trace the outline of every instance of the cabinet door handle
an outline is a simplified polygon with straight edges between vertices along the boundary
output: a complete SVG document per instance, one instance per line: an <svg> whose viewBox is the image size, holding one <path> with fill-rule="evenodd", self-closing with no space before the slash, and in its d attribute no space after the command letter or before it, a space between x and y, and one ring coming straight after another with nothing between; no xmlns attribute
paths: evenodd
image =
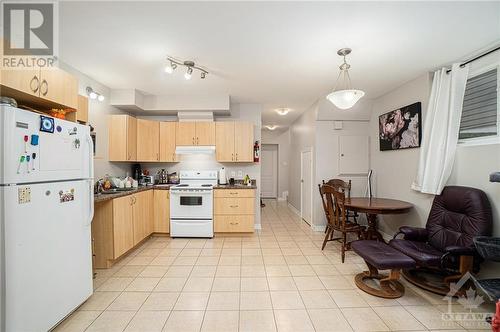
<svg viewBox="0 0 500 332"><path fill-rule="evenodd" d="M170 191L168 191L167 194L167 198L170 199Z"/></svg>
<svg viewBox="0 0 500 332"><path fill-rule="evenodd" d="M38 78L35 74L35 77L34 75L30 82L30 89L35 93L39 90L40 84L38 83L40 83ZM37 84L36 85L33 89L33 83Z"/></svg>
<svg viewBox="0 0 500 332"><path fill-rule="evenodd" d="M230 195L236 195L239 193L237 192L230 192Z"/></svg>
<svg viewBox="0 0 500 332"><path fill-rule="evenodd" d="M232 153L232 161L234 161L234 153Z"/></svg>
<svg viewBox="0 0 500 332"><path fill-rule="evenodd" d="M237 225L240 223L238 222L230 222L230 225Z"/></svg>
<svg viewBox="0 0 500 332"><path fill-rule="evenodd" d="M231 208L236 208L239 206L237 205L230 205Z"/></svg>
<svg viewBox="0 0 500 332"><path fill-rule="evenodd" d="M133 205L133 196L131 196L130 199L130 205Z"/></svg>
<svg viewBox="0 0 500 332"><path fill-rule="evenodd" d="M41 84L40 85L40 92L43 96L47 95L48 91L48 82L44 79L43 79ZM42 90L44 89L42 89L45 84L45 91Z"/></svg>
<svg viewBox="0 0 500 332"><path fill-rule="evenodd" d="M156 153L156 160L159 160L159 153Z"/></svg>
<svg viewBox="0 0 500 332"><path fill-rule="evenodd" d="M199 137L197 137L196 140L196 144L199 145Z"/></svg>
<svg viewBox="0 0 500 332"><path fill-rule="evenodd" d="M129 161L131 159L131 155L129 153L128 158Z"/></svg>
<svg viewBox="0 0 500 332"><path fill-rule="evenodd" d="M192 144L195 145L195 137L193 137L192 140Z"/></svg>
<svg viewBox="0 0 500 332"><path fill-rule="evenodd" d="M238 153L236 153L236 161L238 161Z"/></svg>

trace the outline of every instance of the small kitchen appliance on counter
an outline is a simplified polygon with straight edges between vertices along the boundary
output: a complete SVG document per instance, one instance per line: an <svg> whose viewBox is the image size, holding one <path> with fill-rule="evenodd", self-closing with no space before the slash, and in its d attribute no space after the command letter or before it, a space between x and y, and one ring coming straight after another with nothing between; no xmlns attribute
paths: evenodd
<svg viewBox="0 0 500 332"><path fill-rule="evenodd" d="M150 186L155 184L154 176L150 175L141 175L139 179L139 185L144 186Z"/></svg>
<svg viewBox="0 0 500 332"><path fill-rule="evenodd" d="M132 175L135 180L139 181L142 174L141 164L134 164L132 167Z"/></svg>
<svg viewBox="0 0 500 332"><path fill-rule="evenodd" d="M219 184L222 185L226 185L227 183L227 178L226 171L224 167L222 167L219 171Z"/></svg>
<svg viewBox="0 0 500 332"><path fill-rule="evenodd" d="M170 237L192 237L213 238L213 186L217 184L217 171L180 171L180 184L170 188Z"/></svg>

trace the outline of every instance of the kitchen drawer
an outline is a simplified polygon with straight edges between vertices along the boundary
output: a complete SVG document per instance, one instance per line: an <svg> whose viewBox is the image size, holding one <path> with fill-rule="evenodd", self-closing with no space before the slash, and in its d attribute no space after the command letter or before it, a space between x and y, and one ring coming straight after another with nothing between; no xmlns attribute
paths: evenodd
<svg viewBox="0 0 500 332"><path fill-rule="evenodd" d="M214 232L254 232L254 215L214 215Z"/></svg>
<svg viewBox="0 0 500 332"><path fill-rule="evenodd" d="M218 198L219 197L240 197L251 198L255 197L255 190L251 189L216 189L214 192L214 197Z"/></svg>
<svg viewBox="0 0 500 332"><path fill-rule="evenodd" d="M226 197L222 198L214 198L214 214L219 215L253 215L255 207L255 198L229 198Z"/></svg>

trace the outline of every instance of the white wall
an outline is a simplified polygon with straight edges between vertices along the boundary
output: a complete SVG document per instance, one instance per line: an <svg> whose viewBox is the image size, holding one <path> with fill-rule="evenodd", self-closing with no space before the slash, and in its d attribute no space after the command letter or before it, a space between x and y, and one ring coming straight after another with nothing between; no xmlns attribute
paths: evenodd
<svg viewBox="0 0 500 332"><path fill-rule="evenodd" d="M272 131L266 130L262 130L262 144L278 144L278 194L279 198L286 199L288 195L289 189L289 169L290 147L290 129L284 132L280 132L276 133Z"/></svg>

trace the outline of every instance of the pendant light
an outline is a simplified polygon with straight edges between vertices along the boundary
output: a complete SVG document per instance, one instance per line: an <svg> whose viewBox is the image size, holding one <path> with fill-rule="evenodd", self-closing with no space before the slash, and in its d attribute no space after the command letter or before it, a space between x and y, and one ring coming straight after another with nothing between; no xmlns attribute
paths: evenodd
<svg viewBox="0 0 500 332"><path fill-rule="evenodd" d="M350 65L346 61L346 56L351 53L352 50L349 48L343 48L338 50L337 54L343 57L343 63L339 66L340 72L334 89L326 98L338 108L344 110L349 109L355 105L365 94L363 91L354 89L351 88L351 82L348 70L350 69ZM342 84L338 90L340 82Z"/></svg>

